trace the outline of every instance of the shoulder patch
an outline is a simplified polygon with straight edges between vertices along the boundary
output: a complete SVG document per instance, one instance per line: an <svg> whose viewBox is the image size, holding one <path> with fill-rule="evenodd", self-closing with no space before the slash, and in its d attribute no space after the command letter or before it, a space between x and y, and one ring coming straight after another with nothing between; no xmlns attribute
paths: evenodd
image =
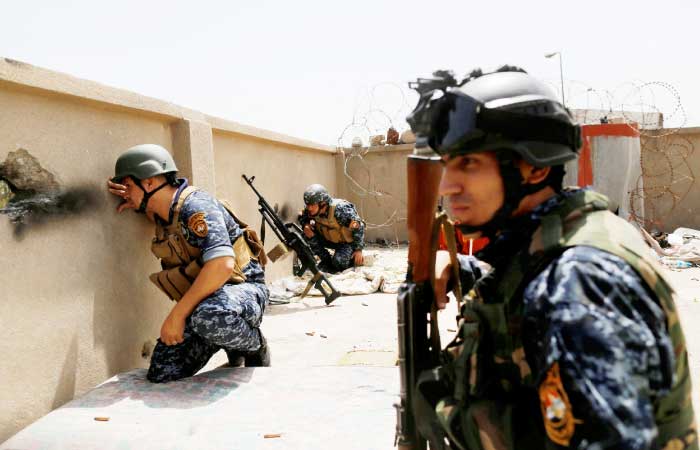
<svg viewBox="0 0 700 450"><path fill-rule="evenodd" d="M558 362L555 362L549 369L547 373L546 378L539 387L539 394L541 410L547 435L553 442L559 445L568 447L573 436L576 423L581 423L581 421L574 418L572 408L566 392L561 381Z"/></svg>
<svg viewBox="0 0 700 450"><path fill-rule="evenodd" d="M206 222L206 214L203 212L197 212L190 217L188 221L188 228L197 236L202 238L207 236L208 232L208 226Z"/></svg>

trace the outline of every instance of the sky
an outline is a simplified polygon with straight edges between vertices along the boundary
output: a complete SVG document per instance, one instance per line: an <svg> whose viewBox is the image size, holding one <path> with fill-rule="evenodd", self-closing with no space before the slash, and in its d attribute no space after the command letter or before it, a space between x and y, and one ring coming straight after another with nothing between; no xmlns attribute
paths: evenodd
<svg viewBox="0 0 700 450"><path fill-rule="evenodd" d="M463 76L477 66L489 71L503 64L519 65L559 90L562 74L567 107L661 111L670 126L700 126L700 68L696 48L700 4L697 0L637 1L472 1L354 0L350 2L326 1L232 1L126 0L115 2L72 0L53 1L1 0L0 57L5 57L175 103L204 113L328 145L347 144L354 138L384 132L389 125L405 129L404 117L415 105L416 95L406 87L408 81L448 68ZM562 71L557 57L544 58L550 52L561 52Z"/></svg>

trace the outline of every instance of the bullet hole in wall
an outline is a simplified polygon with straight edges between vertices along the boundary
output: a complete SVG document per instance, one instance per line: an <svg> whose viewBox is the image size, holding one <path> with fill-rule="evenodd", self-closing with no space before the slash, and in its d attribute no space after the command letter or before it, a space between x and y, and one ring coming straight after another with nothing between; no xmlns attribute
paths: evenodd
<svg viewBox="0 0 700 450"><path fill-rule="evenodd" d="M292 208L288 205L290 204L284 203L280 208L279 204L275 203L273 210L275 211L282 220L286 222L294 219L292 212Z"/></svg>
<svg viewBox="0 0 700 450"><path fill-rule="evenodd" d="M20 240L29 230L53 221L82 214L88 211L98 204L98 188L94 186L82 186L62 187L52 173L42 167L37 158L23 148L16 151L10 152L4 162L0 164L0 214L7 215L14 228L14 237Z"/></svg>

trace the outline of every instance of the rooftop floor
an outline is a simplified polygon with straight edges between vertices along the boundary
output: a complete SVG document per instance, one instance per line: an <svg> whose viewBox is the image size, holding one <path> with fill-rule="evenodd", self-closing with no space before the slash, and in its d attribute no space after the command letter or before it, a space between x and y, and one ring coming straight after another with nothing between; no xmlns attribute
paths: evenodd
<svg viewBox="0 0 700 450"><path fill-rule="evenodd" d="M65 449L98 448L102 450L134 448L211 449L225 448L296 449L387 449L393 445L395 421L394 403L398 397L398 371L395 366L397 342L395 293L340 297L328 308L321 297L311 297L285 305L270 305L263 322L263 329L271 347L273 368L216 368L226 362L224 352L217 354L198 376L168 384L155 385L143 381L143 368L118 375L96 389L49 414L1 445L0 449L25 449L34 448ZM695 380L694 403L698 404L698 387L700 372L700 267L668 272L678 291L678 308L687 338L692 372ZM455 306L453 301L448 309L440 313L441 332L446 340L455 328ZM96 417L106 417L109 421L98 421Z"/></svg>

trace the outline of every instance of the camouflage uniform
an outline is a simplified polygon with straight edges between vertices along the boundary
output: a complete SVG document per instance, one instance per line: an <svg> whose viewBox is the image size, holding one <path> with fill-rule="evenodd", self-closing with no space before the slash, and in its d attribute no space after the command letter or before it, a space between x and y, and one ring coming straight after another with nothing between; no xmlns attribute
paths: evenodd
<svg viewBox="0 0 700 450"><path fill-rule="evenodd" d="M166 382L193 375L204 366L214 353L221 349L225 350L231 359L241 352L254 352L261 347L261 336L258 329L269 297L269 293L264 281L264 271L257 261L252 261L242 269L247 281L239 284L227 283L200 302L186 321L183 343L168 347L159 340L152 356L148 376L149 381ZM204 191L196 191L185 199L179 217L180 227L189 244L200 249L204 263L218 257L234 256L232 244L242 233L241 228L218 201ZM196 215L205 219L206 228L200 222L197 230L190 229L190 218ZM169 220L173 218L173 208L187 183L183 179L172 204Z"/></svg>
<svg viewBox="0 0 700 450"><path fill-rule="evenodd" d="M365 225L356 210L354 205L346 200L338 199L333 199L332 203L335 207L334 214L336 220L341 227L350 227L351 223L357 222L360 227L351 229L352 238L352 242L348 243L344 242L333 242L326 239L316 230L315 234L312 238L308 239L309 244L315 254L320 258L321 262L320 269L326 272L335 273L345 270L353 265L353 252L364 249L364 241ZM299 221L303 226L316 218L309 216L306 208L299 217ZM330 248L334 250L333 256L328 250Z"/></svg>
<svg viewBox="0 0 700 450"><path fill-rule="evenodd" d="M446 353L454 361L441 368L441 379L452 380L457 387L438 402L428 400L457 448L488 448L484 435L494 449L517 448L637 449L697 449L686 349L672 300L670 288L646 264L642 254L637 264L603 249L594 241L562 248L546 257L547 239L542 223L554 217L580 214L578 210L568 209L567 202L583 204L603 214L603 197L590 191L572 190L553 197L504 232L478 256L494 268L483 275L474 258L460 255L461 281L467 287L476 284L462 310L458 344L449 346ZM580 223L580 215L569 222L563 220L563 242L576 242L575 233L598 222ZM426 382L420 390L427 397L435 396L435 383ZM603 219L612 225L623 221L609 213ZM592 230L606 234L610 229ZM553 250L559 243L550 241Z"/></svg>

